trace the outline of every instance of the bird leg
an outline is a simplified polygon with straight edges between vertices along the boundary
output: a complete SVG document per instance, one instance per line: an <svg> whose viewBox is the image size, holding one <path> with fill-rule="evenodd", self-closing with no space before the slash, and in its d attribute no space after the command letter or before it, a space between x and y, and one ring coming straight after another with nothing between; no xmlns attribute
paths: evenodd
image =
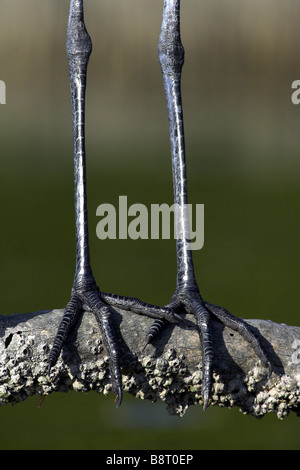
<svg viewBox="0 0 300 470"><path fill-rule="evenodd" d="M87 203L86 198L86 175L85 152L85 95L87 66L92 48L92 43L89 35L86 30L83 15L83 0L71 0L70 11L67 33L67 51L69 66L73 119L74 155L75 210L76 240L76 270L72 289L71 298L66 308L49 356L48 374L55 364L72 325L78 317L85 310L91 310L95 315L101 329L103 340L109 355L113 391L117 396L119 406L122 398L122 382L116 344L116 335L112 325L110 308L102 302L97 285L93 276L90 264L88 236Z"/></svg>

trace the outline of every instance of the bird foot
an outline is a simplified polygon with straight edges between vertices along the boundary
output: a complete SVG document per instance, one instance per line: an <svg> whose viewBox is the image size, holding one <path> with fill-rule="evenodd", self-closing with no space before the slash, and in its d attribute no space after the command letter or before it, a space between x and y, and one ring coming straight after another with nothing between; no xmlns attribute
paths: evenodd
<svg viewBox="0 0 300 470"><path fill-rule="evenodd" d="M252 347L255 353L262 363L268 370L269 377L272 370L271 365L258 339L253 332L248 324L242 319L234 316L224 308L210 303L202 299L198 289L184 290L173 295L169 304L164 307L159 307L144 303L137 299L119 296L112 294L101 294L102 298L110 305L132 311L132 312L157 318L150 328L143 349L151 342L170 321L174 323L185 319L180 315L188 313L194 316L200 333L202 357L202 370L203 372L202 385L203 409L206 410L208 406L212 387L214 348L212 334L210 326L212 318L217 319L225 326L239 333Z"/></svg>
<svg viewBox="0 0 300 470"><path fill-rule="evenodd" d="M116 396L117 406L120 406L122 399L122 377L120 365L120 355L112 318L113 312L112 307L120 307L124 309L168 322L175 323L185 320L172 309L165 307L158 307L142 302L136 298L124 297L112 294L102 294L99 290L94 281L90 280L88 284L87 283L83 286L73 288L72 295L70 300L66 307L49 355L48 364L48 374L50 374L51 369L56 363L60 354L63 345L67 340L68 335L72 326L80 315L85 311L89 311L94 314L100 327L103 341L109 357L109 364L113 391Z"/></svg>
<svg viewBox="0 0 300 470"><path fill-rule="evenodd" d="M89 311L93 312L100 327L104 344L106 348L109 358L109 364L113 391L116 395L117 407L120 406L122 399L122 377L119 362L119 357L116 338L111 316L112 312L110 307L102 301L98 288L95 285L90 288L80 289L73 291L72 296L66 307L54 341L53 346L50 352L48 362L48 374L57 361L63 345L66 341L71 328L74 323L81 314L85 311Z"/></svg>

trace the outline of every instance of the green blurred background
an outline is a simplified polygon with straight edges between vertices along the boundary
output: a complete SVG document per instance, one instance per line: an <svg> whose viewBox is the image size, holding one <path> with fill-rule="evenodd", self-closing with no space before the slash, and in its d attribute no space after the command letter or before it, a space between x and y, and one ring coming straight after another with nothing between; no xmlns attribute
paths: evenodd
<svg viewBox="0 0 300 470"><path fill-rule="evenodd" d="M183 74L183 90L190 202L205 204L205 247L194 253L195 269L203 297L245 318L262 318L298 325L300 209L300 108L291 103L291 82L300 78L299 53L299 25L300 4L292 0L253 0L247 3L240 0L182 0L182 39L187 54ZM1 0L0 31L0 79L6 81L7 104L0 107L1 132L0 187L1 220L0 311L5 314L63 307L69 299L74 270L74 227L71 111L65 44L69 0ZM145 240L99 241L96 236L96 207L103 202L117 204L119 195L127 195L129 204L173 203L167 116L157 56L157 48L163 0L85 0L85 20L94 45L88 71L87 114L88 197L92 262L94 274L102 290L136 296L151 303L166 304L174 290L176 275L175 242ZM168 415L163 404L145 403L126 396L121 409L115 410L112 396L104 397L94 394L67 393L48 396L41 409L37 409L38 398L34 397L14 406L0 408L0 449L299 449L299 419L292 415L280 422L273 414L258 420L234 410L211 408L204 414L200 407L192 407L182 419Z"/></svg>

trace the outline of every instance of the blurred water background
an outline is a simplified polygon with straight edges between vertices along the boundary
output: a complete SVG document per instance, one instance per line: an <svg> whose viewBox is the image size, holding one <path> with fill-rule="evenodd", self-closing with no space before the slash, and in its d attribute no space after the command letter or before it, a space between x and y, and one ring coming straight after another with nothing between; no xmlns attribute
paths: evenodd
<svg viewBox="0 0 300 470"><path fill-rule="evenodd" d="M233 313L246 318L263 318L295 325L299 324L300 150L300 108L291 103L292 81L300 79L299 50L299 26L300 4L292 0L253 0L247 3L239 0L182 0L182 39L186 53L183 75L183 92L190 202L205 204L205 246L194 254L195 268L202 295L208 300L226 307ZM69 299L74 271L74 232L71 110L65 40L69 4L68 0L1 0L0 31L0 79L6 83L6 104L0 106L0 194L1 214L0 313L6 314L64 307ZM85 0L85 23L94 42L88 71L87 114L88 199L93 270L101 290L136 296L151 303L166 304L174 290L176 275L175 247L173 240L99 240L96 236L96 207L103 202L117 204L119 195L127 195L129 204L173 203L167 116L157 53L163 0ZM259 420L241 414L238 410L210 409L204 414L200 407L192 407L182 419L167 415L163 404L144 403L127 396L120 410L115 409L112 396L104 397L94 394L67 393L48 396L41 409L37 409L38 398L34 397L14 406L0 408L0 449L299 449L299 420L292 415L282 421L271 415Z"/></svg>

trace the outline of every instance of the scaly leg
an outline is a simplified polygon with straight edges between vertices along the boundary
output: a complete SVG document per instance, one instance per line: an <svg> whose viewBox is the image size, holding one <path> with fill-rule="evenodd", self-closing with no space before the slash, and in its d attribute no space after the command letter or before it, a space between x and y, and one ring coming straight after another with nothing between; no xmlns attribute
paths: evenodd
<svg viewBox="0 0 300 470"><path fill-rule="evenodd" d="M241 334L253 347L257 355L270 372L270 364L256 337L254 336L246 322L230 314L227 310L204 301L200 293L195 277L192 256L189 239L189 224L187 208L187 184L185 150L181 90L181 72L184 61L184 49L181 42L180 33L180 0L164 0L164 7L162 25L159 43L159 59L161 67L168 109L172 164L174 196L174 201L178 209L177 214L175 211L177 232L176 248L177 256L177 283L176 290L170 301L169 308L193 314L196 320L200 333L202 352L202 367L203 375L202 384L203 406L207 408L212 386L213 339L210 329L210 319L212 315L216 317L225 325ZM155 321L150 329L146 342L146 346L168 322L160 319Z"/></svg>

